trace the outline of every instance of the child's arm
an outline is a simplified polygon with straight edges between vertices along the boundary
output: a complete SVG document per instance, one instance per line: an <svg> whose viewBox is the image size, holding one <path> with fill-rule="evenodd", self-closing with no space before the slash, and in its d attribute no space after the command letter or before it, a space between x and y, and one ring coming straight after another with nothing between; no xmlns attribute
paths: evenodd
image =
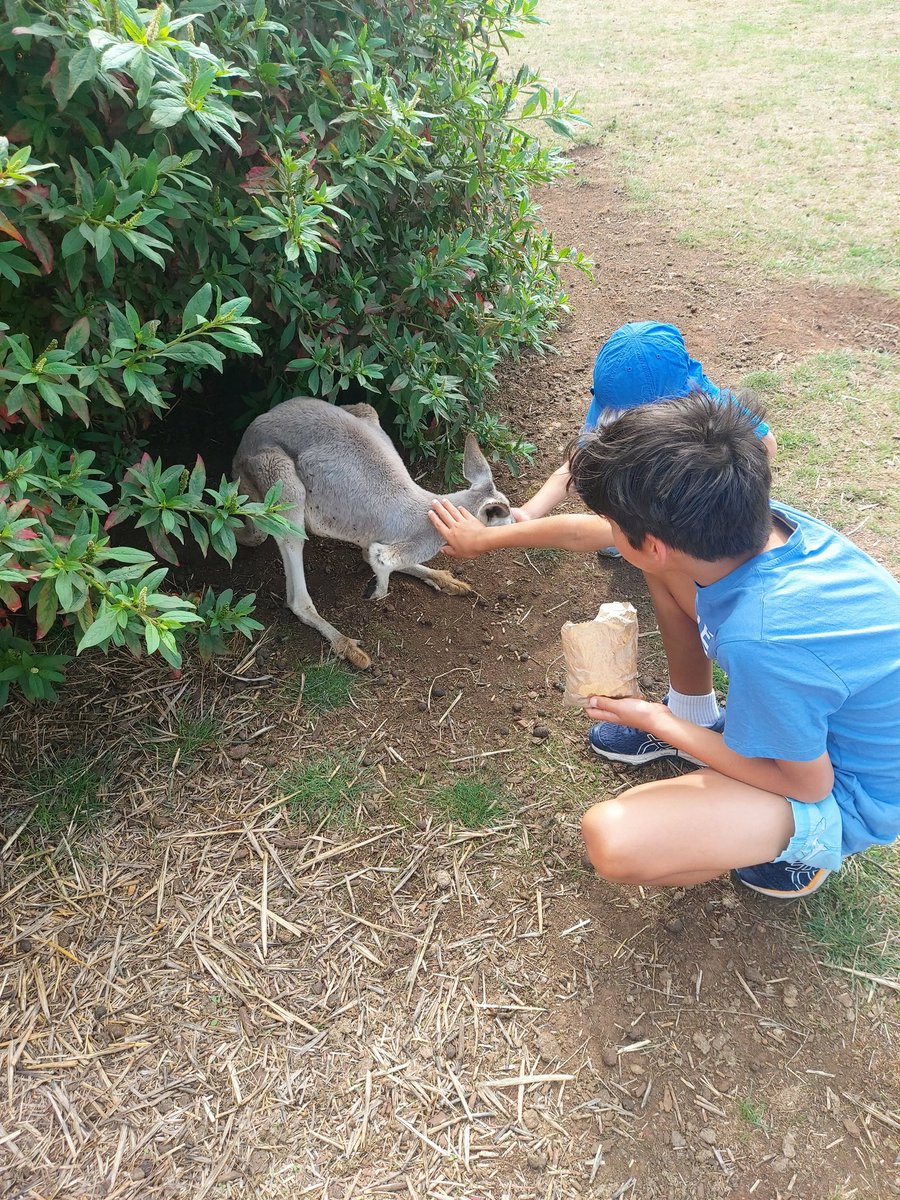
<svg viewBox="0 0 900 1200"><path fill-rule="evenodd" d="M551 474L540 488L518 511L520 515L519 519L539 519L544 517L550 512L569 495L568 487L571 477L568 463L564 463Z"/></svg>
<svg viewBox="0 0 900 1200"><path fill-rule="evenodd" d="M617 724L635 726L703 762L712 770L756 788L807 803L819 802L831 792L834 784L833 768L827 753L809 761L793 761L770 758L744 756L726 745L721 734L675 717L665 705L630 698L613 700L603 697L592 697L585 714L593 721L612 721Z"/></svg>
<svg viewBox="0 0 900 1200"><path fill-rule="evenodd" d="M566 514L500 526L485 526L467 511L445 500L437 499L428 515L432 524L445 540L443 552L453 557L472 558L498 548L557 548L582 552L590 552L611 545L613 540L611 526L603 517L585 514Z"/></svg>

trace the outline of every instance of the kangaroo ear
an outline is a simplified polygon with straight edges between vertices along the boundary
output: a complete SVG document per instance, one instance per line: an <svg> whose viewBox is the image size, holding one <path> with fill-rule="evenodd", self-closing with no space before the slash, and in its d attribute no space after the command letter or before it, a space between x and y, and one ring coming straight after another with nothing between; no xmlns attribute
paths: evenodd
<svg viewBox="0 0 900 1200"><path fill-rule="evenodd" d="M492 478L491 468L481 451L473 434L466 435L463 465L463 474L467 482L473 486L490 482Z"/></svg>

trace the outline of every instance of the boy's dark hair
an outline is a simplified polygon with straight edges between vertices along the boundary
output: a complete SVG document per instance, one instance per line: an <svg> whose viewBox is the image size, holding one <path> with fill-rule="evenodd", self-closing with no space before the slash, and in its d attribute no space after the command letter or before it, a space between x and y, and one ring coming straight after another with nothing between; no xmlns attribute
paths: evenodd
<svg viewBox="0 0 900 1200"><path fill-rule="evenodd" d="M571 451L569 463L574 489L588 507L615 522L633 547L640 548L649 533L673 549L704 561L714 561L760 551L768 538L772 523L769 501L771 474L767 450L754 430L760 414L752 414L732 399L714 399L699 390L685 397L630 409L601 431L584 439Z"/></svg>

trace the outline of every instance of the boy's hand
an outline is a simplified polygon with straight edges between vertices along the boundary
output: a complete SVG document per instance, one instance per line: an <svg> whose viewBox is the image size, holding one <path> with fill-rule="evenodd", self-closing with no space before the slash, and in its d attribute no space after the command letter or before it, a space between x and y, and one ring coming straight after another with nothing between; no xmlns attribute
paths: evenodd
<svg viewBox="0 0 900 1200"><path fill-rule="evenodd" d="M464 508L458 507L449 501L437 498L427 516L436 530L444 539L446 544L442 548L442 552L452 557L465 558L477 557L484 551L483 540L486 527Z"/></svg>
<svg viewBox="0 0 900 1200"><path fill-rule="evenodd" d="M591 696L585 710L587 717L593 721L605 721L624 726L631 726L653 734L657 718L662 714L668 714L668 709L661 704L649 702L638 697L615 698Z"/></svg>
<svg viewBox="0 0 900 1200"><path fill-rule="evenodd" d="M530 514L526 511L524 507L514 507L510 509L510 514L516 523L527 521L533 519Z"/></svg>

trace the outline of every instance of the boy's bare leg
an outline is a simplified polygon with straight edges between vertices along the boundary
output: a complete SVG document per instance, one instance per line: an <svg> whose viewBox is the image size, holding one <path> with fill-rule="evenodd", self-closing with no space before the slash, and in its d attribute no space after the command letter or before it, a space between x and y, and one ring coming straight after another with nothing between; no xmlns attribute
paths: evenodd
<svg viewBox="0 0 900 1200"><path fill-rule="evenodd" d="M639 785L620 796L592 806L583 816L582 831L590 861L601 876L612 881L667 886L691 886L716 877L731 869L775 860L783 853L794 832L794 819L788 799L703 769L681 777Z"/></svg>
<svg viewBox="0 0 900 1200"><path fill-rule="evenodd" d="M696 585L686 576L667 576L664 581L660 576L644 574L657 619L667 659L670 682L677 691L692 696L705 695L712 690L712 665L703 652L695 613Z"/></svg>

